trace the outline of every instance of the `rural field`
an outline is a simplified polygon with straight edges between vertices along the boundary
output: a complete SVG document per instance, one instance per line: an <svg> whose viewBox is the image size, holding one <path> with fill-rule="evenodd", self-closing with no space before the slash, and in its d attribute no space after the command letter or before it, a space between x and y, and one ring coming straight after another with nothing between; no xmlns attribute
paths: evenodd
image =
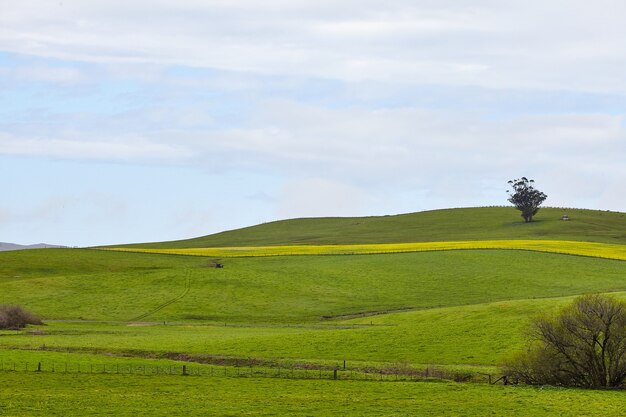
<svg viewBox="0 0 626 417"><path fill-rule="evenodd" d="M626 417L626 76L626 1L482 1L140 0L0 1L0 398L0 417L60 416L291 416Z"/></svg>
<svg viewBox="0 0 626 417"><path fill-rule="evenodd" d="M383 217L304 219L275 222L188 240L82 249L40 249L0 253L0 304L19 304L41 317L45 324L20 330L0 330L0 415L326 415L383 416L424 415L623 416L626 392L502 385L502 364L511 356L526 349L530 322L537 316L554 314L579 294L608 293L626 300L626 213L545 208L533 223L523 224L513 208L491 207L442 210ZM566 212L572 220L559 220Z"/></svg>

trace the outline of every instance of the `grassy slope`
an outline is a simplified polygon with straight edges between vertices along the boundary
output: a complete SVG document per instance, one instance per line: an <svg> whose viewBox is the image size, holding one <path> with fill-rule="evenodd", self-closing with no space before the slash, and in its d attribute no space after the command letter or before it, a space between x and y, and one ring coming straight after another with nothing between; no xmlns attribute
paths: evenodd
<svg viewBox="0 0 626 417"><path fill-rule="evenodd" d="M267 416L287 415L292 416L407 416L513 416L623 416L624 395L620 392L613 392L512 387L447 383L404 383L400 382L374 383L370 382L192 377L168 376L153 377L112 375L8 373L2 375L3 382L0 386L0 414L15 416L21 415L36 416L62 415L67 416L159 416L233 416L244 415ZM16 389L19 385L28 389Z"/></svg>
<svg viewBox="0 0 626 417"><path fill-rule="evenodd" d="M0 253L0 304L22 304L45 318L78 318L129 319L172 297L183 290L186 276L185 272L187 268L199 266L207 262L202 258L173 257L145 254L138 256L119 253L120 256L104 256L98 251L74 249L45 249Z"/></svg>
<svg viewBox="0 0 626 417"><path fill-rule="evenodd" d="M524 346L523 331L531 317L539 312L553 311L567 299L531 299L537 297L572 295L590 291L625 291L626 262L519 251L465 251L352 256L304 256L269 258L228 259L223 270L206 268L206 258L76 250L46 250L0 253L0 302L20 302L49 317L78 317L125 320L152 309L182 293L189 277L190 291L181 299L145 319L275 323L261 327L167 326L132 327L121 324L53 323L43 329L48 334L36 337L25 332L0 332L0 358L35 360L58 356L61 361L73 354L90 364L98 360L85 354L11 350L18 348L76 349L103 353L144 350L137 355L166 351L312 361L337 361L347 356L349 363L391 363L469 365L492 365ZM476 385L311 381L87 375L17 373L0 373L6 389L0 388L0 415L98 414L171 415L184 409L185 415L239 415L245 413L275 415L444 415L595 415L622 415L624 393L496 387ZM418 227L409 215L386 232L376 218L364 231L352 224L349 239L401 241L421 227L425 240L464 239L499 238L556 238L624 243L624 214L568 210L573 221L548 220L525 226L510 218L499 226L481 230L456 221L459 211L428 212L436 216L451 215L450 222L437 231L433 220ZM319 323L319 315L348 313L413 306L422 310L346 320L336 319L324 324L373 323L365 328L329 329L283 327L281 322ZM253 231L262 244L301 243L311 239L325 239L347 219L321 220L320 236L311 236L311 219L304 219L299 242L280 241L291 231ZM252 239L236 231L227 239ZM334 243L356 243L332 236ZM105 355L102 362L122 360ZM124 360L144 362L140 357Z"/></svg>
<svg viewBox="0 0 626 417"><path fill-rule="evenodd" d="M24 335L0 338L3 348L47 346L98 349L113 351L139 349L148 351L227 354L237 356L283 357L310 360L331 360L344 355L359 361L494 365L507 353L521 346L521 333L534 312L550 310L563 302L558 299L527 300L534 298L567 296L593 291L626 291L626 262L593 258L509 250L478 250L350 256L306 256L228 259L224 269L206 268L206 258L69 249L47 250L0 253L0 303L21 303L48 318L81 318L107 320L127 320L151 310L183 292L189 277L190 289L182 299L149 316L144 320L273 323L262 327L133 327L86 324L55 324L46 329L49 335L38 337ZM419 311L374 316L344 322L393 325L343 330L281 327L286 323L320 323L321 316L390 310L409 307ZM322 322L326 325L341 324L344 317Z"/></svg>
<svg viewBox="0 0 626 417"><path fill-rule="evenodd" d="M186 240L117 246L155 248L176 248L320 244L396 243L406 242L505 239L548 239L593 241L626 244L626 213L573 209L542 208L532 224L523 224L515 208L497 207L483 208L469 208L438 210L390 216L347 218L309 218L278 221ZM569 222L559 220L565 212L571 217Z"/></svg>
<svg viewBox="0 0 626 417"><path fill-rule="evenodd" d="M493 366L501 364L511 353L526 348L525 333L533 317L541 313L550 314L569 302L570 298L549 299L521 300L396 313L336 322L345 326L359 324L364 327L311 327L255 326L251 327L171 325L129 326L123 324L51 323L43 329L46 335L34 336L24 333L7 332L0 339L0 349L20 348L35 349L41 346L61 351L107 352L141 357L175 352L202 355L206 354L271 360L284 359L340 364L345 357L350 368L360 363L387 364L404 363L414 365L472 365ZM621 299L626 299L626 292L616 293ZM36 358L42 357L42 353L37 351Z"/></svg>
<svg viewBox="0 0 626 417"><path fill-rule="evenodd" d="M69 249L0 253L0 303L21 303L46 318L78 318L108 320L128 320L155 309L175 297L185 294L183 298L146 317L145 320L278 323L315 322L322 316L332 316L371 311L463 305L524 298L566 296L592 291L626 291L626 262L593 258L509 250L474 250L350 256L304 256L227 259L223 269L207 268L206 258Z"/></svg>

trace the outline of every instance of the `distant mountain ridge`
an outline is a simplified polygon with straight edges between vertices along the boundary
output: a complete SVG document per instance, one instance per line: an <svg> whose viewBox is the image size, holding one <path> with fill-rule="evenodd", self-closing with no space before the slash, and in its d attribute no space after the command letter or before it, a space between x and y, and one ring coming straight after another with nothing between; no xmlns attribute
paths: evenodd
<svg viewBox="0 0 626 417"><path fill-rule="evenodd" d="M30 245L23 245L11 243L4 242L0 242L0 251L24 250L31 249L55 248L64 248L67 246L58 245L54 245L43 243L34 244Z"/></svg>

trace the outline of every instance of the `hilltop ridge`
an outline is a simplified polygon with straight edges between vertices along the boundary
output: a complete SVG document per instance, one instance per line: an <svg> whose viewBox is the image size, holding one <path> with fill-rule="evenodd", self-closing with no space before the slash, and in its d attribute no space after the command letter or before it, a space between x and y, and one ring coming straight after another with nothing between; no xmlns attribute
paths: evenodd
<svg viewBox="0 0 626 417"><path fill-rule="evenodd" d="M514 207L481 207L432 210L405 214L383 216L302 218L276 221L189 239L160 242L113 245L117 247L167 248L233 247L240 246L361 244L372 243L398 243L438 241L506 239L549 239L591 241L607 243L626 244L626 213L596 210L557 208L542 208L532 223L525 224ZM565 213L569 216L568 222L560 219Z"/></svg>

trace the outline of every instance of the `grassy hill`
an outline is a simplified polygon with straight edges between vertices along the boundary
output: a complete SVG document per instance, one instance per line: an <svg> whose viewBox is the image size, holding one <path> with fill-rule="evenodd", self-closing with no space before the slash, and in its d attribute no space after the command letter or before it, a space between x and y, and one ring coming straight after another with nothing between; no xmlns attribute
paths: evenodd
<svg viewBox="0 0 626 417"><path fill-rule="evenodd" d="M267 245L333 245L384 243L474 241L488 246L424 252L361 254L331 254L306 246L308 255L240 257L228 253L220 255L224 268L213 268L213 258L198 250L200 256L83 249L51 249L0 253L0 304L21 304L45 318L46 325L33 329L0 331L0 375L12 382L11 397L25 399L23 403L0 401L0 409L13 415L34 415L26 399L44 402L46 409L62 414L68 403L97 407L108 415L141 414L168 415L180 408L161 404L145 405L158 385L176 402L206 412L207 393L221 386L220 398L233 415L260 410L252 404L262 404L266 414L313 415L401 415L410 409L421 415L450 415L481 415L623 415L623 393L573 390L544 390L476 384L420 383L329 380L335 366L345 375L355 372L393 379L407 370L431 367L473 375L474 382L484 381L486 373L498 375L502 361L525 348L527 327L536 314L550 314L570 302L573 296L590 292L609 293L626 300L626 260L609 259L626 247L626 214L587 210L542 209L534 223L524 224L513 208L467 208L378 217L303 219L281 221L184 241L143 244L138 247L189 251L196 247L253 246L256 251ZM306 378L326 372L327 377L313 381L268 377L224 378L252 371L253 367L275 374L277 368L305 371ZM201 368L220 377L185 377L145 371L156 366L181 369L182 365ZM538 252L527 246L489 247L487 240L520 244L521 239L535 239L530 244L556 253ZM119 368L131 365L142 375L116 375ZM246 387L248 405L241 403L242 385ZM288 390L293 406L283 404ZM282 389L279 402L268 403ZM42 363L45 369L40 373L32 372ZM572 221L559 220L566 212ZM357 394L358 403L346 398ZM115 404L107 398L120 395ZM94 366L103 373L90 374ZM64 390L75 383L81 388Z"/></svg>
<svg viewBox="0 0 626 417"><path fill-rule="evenodd" d="M593 291L626 291L626 261L512 250L472 250L348 256L298 256L224 259L224 269L209 268L211 258L74 249L51 249L0 253L0 303L22 303L47 319L131 320L143 316L144 320L193 321L243 323L286 323L319 322L323 316L344 316L362 312L454 306L525 298L567 296Z"/></svg>
<svg viewBox="0 0 626 417"><path fill-rule="evenodd" d="M352 244L503 239L543 239L591 241L626 244L626 213L577 209L542 208L531 224L524 224L517 210L511 207L484 207L436 210L389 216L330 218L304 218L278 221L191 239L163 242L120 245L115 246L150 248L190 248L244 246ZM570 221L560 220L563 214L569 214Z"/></svg>

